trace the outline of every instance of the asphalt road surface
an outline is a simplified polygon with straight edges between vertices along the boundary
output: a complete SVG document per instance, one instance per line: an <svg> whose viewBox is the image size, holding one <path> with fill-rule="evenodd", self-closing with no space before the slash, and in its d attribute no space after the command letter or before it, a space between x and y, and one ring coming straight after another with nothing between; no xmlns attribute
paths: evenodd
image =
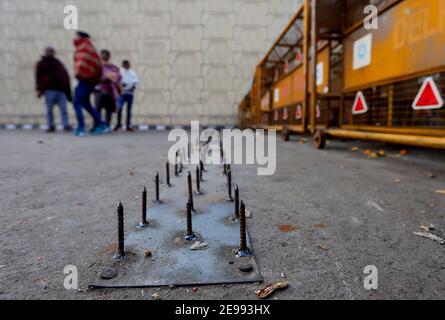
<svg viewBox="0 0 445 320"><path fill-rule="evenodd" d="M241 194L253 216L247 221L257 260L265 282L260 284L214 285L196 287L85 290L98 278L100 272L109 262L114 253L116 241L115 211L118 201L125 202L127 212L139 212L141 190L152 178L155 171L163 172L169 145L166 132L150 132L124 133L79 139L63 133L48 135L39 131L4 131L0 131L0 299L154 299L153 295L165 299L256 299L255 291L272 282L287 281L290 287L275 294L272 299L437 299L445 297L445 247L434 241L412 234L421 230L420 225L434 225L433 234L445 237L445 195L435 191L445 189L445 152L408 147L408 155L400 155L401 147L353 141L332 141L323 152L315 149L308 143L300 143L300 137L293 137L291 142L277 142L277 174L260 178L253 166L237 166L233 168L234 181L240 185ZM63 285L66 265L75 265L79 273L79 290L66 290ZM364 268L370 264L378 268L378 290L364 289ZM138 222L139 214L126 217L126 233ZM385 157L373 158L363 153L366 148L374 151L385 150ZM150 187L149 198L154 196ZM353 146L361 149L353 152Z"/></svg>

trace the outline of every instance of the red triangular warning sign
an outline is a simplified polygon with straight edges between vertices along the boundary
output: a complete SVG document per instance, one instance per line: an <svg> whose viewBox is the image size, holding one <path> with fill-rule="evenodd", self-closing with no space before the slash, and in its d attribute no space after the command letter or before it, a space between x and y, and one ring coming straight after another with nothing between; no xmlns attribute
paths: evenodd
<svg viewBox="0 0 445 320"><path fill-rule="evenodd" d="M301 105L298 105L295 113L295 119L297 120L301 120L302 118L302 109Z"/></svg>
<svg viewBox="0 0 445 320"><path fill-rule="evenodd" d="M423 110L438 109L443 107L444 102L441 96L438 88L432 77L427 77L424 81L421 88L414 101L412 107L415 110Z"/></svg>
<svg viewBox="0 0 445 320"><path fill-rule="evenodd" d="M360 91L358 91L353 104L352 110L352 114L357 115L366 113L368 110L368 106L366 102L365 98L362 92Z"/></svg>
<svg viewBox="0 0 445 320"><path fill-rule="evenodd" d="M289 116L288 115L288 111L286 107L283 111L283 112L282 116L283 120L288 120Z"/></svg>

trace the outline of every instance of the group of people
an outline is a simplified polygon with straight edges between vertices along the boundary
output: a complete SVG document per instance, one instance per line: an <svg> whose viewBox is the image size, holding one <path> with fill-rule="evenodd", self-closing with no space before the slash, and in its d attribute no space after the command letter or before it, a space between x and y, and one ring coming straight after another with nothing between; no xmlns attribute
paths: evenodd
<svg viewBox="0 0 445 320"><path fill-rule="evenodd" d="M89 34L79 31L74 40L75 51L74 56L74 73L77 83L72 97L72 94L69 75L63 63L56 56L56 50L52 47L46 48L44 55L36 65L36 91L39 98L44 96L46 104L48 127L47 132L51 133L56 131L53 110L54 106L58 105L61 111L62 125L65 131L72 131L69 121L67 106L68 101L73 103L78 125L74 132L75 136L82 137L87 135L83 113L84 108L90 114L93 120L93 126L89 132L94 135L104 134L111 132L112 113L117 113L117 123L113 131L117 131L122 128L122 111L127 105L126 131L132 131L131 122L131 114L134 97L134 92L139 82L138 76L131 68L129 60L123 60L121 69L110 62L111 56L110 51L104 49L98 53L91 40ZM91 103L91 96L94 92L95 98L95 107Z"/></svg>

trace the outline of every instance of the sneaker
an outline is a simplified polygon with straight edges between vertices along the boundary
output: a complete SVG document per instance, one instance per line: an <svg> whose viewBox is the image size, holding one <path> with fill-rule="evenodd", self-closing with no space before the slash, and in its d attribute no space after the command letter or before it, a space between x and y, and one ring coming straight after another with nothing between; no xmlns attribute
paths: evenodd
<svg viewBox="0 0 445 320"><path fill-rule="evenodd" d="M73 136L81 137L85 137L86 135L86 134L85 130L81 129L76 129L78 130L75 130L73 134L75 135Z"/></svg>
<svg viewBox="0 0 445 320"><path fill-rule="evenodd" d="M97 126L93 126L89 131L89 134L93 134L100 126L101 125Z"/></svg>
<svg viewBox="0 0 445 320"><path fill-rule="evenodd" d="M111 131L109 127L107 125L103 124L104 125L101 125L95 129L92 133L94 135L100 135L110 133Z"/></svg>
<svg viewBox="0 0 445 320"><path fill-rule="evenodd" d="M56 128L53 126L51 127L49 127L46 131L46 133L55 133L56 132Z"/></svg>

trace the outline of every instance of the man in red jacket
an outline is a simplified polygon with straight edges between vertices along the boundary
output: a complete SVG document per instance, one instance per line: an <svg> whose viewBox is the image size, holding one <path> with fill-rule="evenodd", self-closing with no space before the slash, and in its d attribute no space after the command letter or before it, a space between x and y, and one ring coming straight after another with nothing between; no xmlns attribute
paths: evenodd
<svg viewBox="0 0 445 320"><path fill-rule="evenodd" d="M74 72L77 79L78 83L75 89L74 106L78 123L78 127L74 134L77 136L82 137L86 135L83 114L83 108L93 117L94 125L90 132L96 135L110 132L109 128L105 123L101 121L100 116L96 110L91 106L90 98L95 86L100 82L102 74L102 69L101 60L87 33L80 31L76 33L76 37L74 40L75 51L74 58Z"/></svg>
<svg viewBox="0 0 445 320"><path fill-rule="evenodd" d="M60 60L56 58L56 50L52 47L46 47L44 56L43 56L36 66L36 89L38 98L44 96L47 108L48 133L56 132L53 110L54 105L58 105L60 109L62 120L62 124L65 131L71 131L67 110L67 100L72 102L71 93L70 80L66 69Z"/></svg>

